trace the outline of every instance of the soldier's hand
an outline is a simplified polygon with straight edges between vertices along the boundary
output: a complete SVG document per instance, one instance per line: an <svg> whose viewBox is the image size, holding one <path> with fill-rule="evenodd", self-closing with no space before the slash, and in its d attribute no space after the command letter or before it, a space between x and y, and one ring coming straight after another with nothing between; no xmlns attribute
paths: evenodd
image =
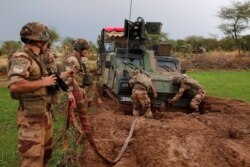
<svg viewBox="0 0 250 167"><path fill-rule="evenodd" d="M42 82L44 86L52 86L56 84L56 81L57 79L55 75L51 75L49 76L43 77L41 78L41 82Z"/></svg>
<svg viewBox="0 0 250 167"><path fill-rule="evenodd" d="M64 79L70 77L75 73L74 70L71 69L64 72L61 72L60 77Z"/></svg>

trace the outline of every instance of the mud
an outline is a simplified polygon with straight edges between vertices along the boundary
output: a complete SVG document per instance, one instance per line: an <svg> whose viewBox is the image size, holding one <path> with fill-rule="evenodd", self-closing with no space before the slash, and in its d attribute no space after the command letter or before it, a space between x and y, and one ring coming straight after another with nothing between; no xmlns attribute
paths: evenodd
<svg viewBox="0 0 250 167"><path fill-rule="evenodd" d="M163 112L153 112L154 119L141 118L137 124L130 142L123 156L119 162L114 165L114 167L123 167L127 166L136 167L185 167L189 166L196 167L221 167L250 167L250 105L238 100L207 97L204 101L202 108L203 114L197 113L190 113L189 109L169 108ZM113 102L106 99L99 99L96 103L92 104L93 113L90 117L94 138L98 148L103 155L110 159L115 159L128 135L132 122L136 119L133 116L127 115L118 110ZM85 151L81 158L81 166L90 167L104 167L109 166L99 157L93 151L89 144L84 145Z"/></svg>

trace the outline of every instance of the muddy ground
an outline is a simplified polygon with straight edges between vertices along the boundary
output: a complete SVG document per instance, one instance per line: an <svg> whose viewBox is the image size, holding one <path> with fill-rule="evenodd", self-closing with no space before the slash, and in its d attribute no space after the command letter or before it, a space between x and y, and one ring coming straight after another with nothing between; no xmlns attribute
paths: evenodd
<svg viewBox="0 0 250 167"><path fill-rule="evenodd" d="M250 105L238 100L228 99L223 99L211 97L206 97L202 108L205 113L201 114L197 113L190 113L189 109L175 108L169 108L164 112L153 112L154 119L140 118L134 129L134 133L126 150L121 160L114 165L114 167L250 167ZM116 105L110 99L102 98L92 104L92 108L94 112L90 115L90 120L94 138L98 148L103 155L111 160L115 159L129 133L132 122L137 118L130 115L126 115L122 112L117 110ZM109 166L93 151L89 144L84 145L85 152L81 158L81 166L88 167L105 167ZM0 86L6 86L6 79L5 74L0 73Z"/></svg>
<svg viewBox="0 0 250 167"><path fill-rule="evenodd" d="M114 167L216 167L250 167L250 105L238 100L214 98L215 97L206 97L204 101L204 114L192 113L187 115L188 109L169 108L164 112L154 112L154 119L141 118L135 127L134 133L130 142L123 156L119 162L114 165ZM107 99L102 99L97 103L93 104L94 112L90 117L95 141L100 152L110 159L115 159L128 135L132 123L136 117L117 111L113 103ZM85 146L86 150L82 158L82 166L89 167L104 167L109 166L99 157L93 151L89 144Z"/></svg>

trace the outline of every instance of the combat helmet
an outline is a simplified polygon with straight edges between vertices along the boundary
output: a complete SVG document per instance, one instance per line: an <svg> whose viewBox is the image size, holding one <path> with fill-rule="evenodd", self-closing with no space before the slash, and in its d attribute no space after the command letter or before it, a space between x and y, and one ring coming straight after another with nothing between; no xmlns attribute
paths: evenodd
<svg viewBox="0 0 250 167"><path fill-rule="evenodd" d="M73 41L73 48L76 50L80 50L80 51L84 49L89 49L89 45L87 41L84 39L80 38Z"/></svg>
<svg viewBox="0 0 250 167"><path fill-rule="evenodd" d="M42 23L36 22L30 22L23 26L20 32L20 36L22 41L24 42L28 40L33 41L41 41L46 42L50 40L50 37L49 32L47 26L43 25Z"/></svg>

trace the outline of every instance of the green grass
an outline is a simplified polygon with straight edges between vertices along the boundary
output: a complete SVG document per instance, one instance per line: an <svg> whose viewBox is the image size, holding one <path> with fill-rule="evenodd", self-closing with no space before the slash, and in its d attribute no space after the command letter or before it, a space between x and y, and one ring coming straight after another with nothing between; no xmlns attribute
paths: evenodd
<svg viewBox="0 0 250 167"><path fill-rule="evenodd" d="M248 71L239 71L241 72L233 71L196 71L194 72L189 72L188 75L195 79L199 81L199 83L205 87L208 96L212 96L237 99L250 103L250 72Z"/></svg>
<svg viewBox="0 0 250 167"><path fill-rule="evenodd" d="M3 87L0 87L0 110L1 114L0 119L0 166L3 167L17 167L18 165L18 161L17 140L17 132L16 119L16 115L18 104L19 103L15 100L11 100L8 89ZM54 140L58 139L61 133L60 132L62 128L63 126L64 128L65 119L64 114L59 114L59 106L55 106L54 111L56 115L57 120L53 122L54 136ZM56 166L56 162L62 157L63 153L62 147L61 145L58 149L53 152L53 156L48 166Z"/></svg>
<svg viewBox="0 0 250 167"><path fill-rule="evenodd" d="M203 71L197 71L195 72L189 72L188 75L199 81L205 88L208 96L226 97L227 98L240 99L250 103L250 72L233 72L211 71L207 72ZM18 105L17 101L10 99L9 92L6 88L0 86L0 110L1 114L0 119L0 167L13 167L17 166L18 159L17 144L17 138L16 115L16 110ZM58 106L54 108L57 119L57 121L54 121L53 127L54 129L54 139L58 139L59 135L61 134L60 131L64 125L65 121L65 118L63 114L59 114L59 108ZM61 158L64 152L62 146L54 151L53 156L48 166L56 166L56 162ZM66 101L64 99L61 101ZM65 96L61 97L65 98Z"/></svg>
<svg viewBox="0 0 250 167"><path fill-rule="evenodd" d="M5 88L0 88L0 98L1 96L0 105L0 110L1 114L0 119L0 144L1 142L0 149L0 166L6 167L17 166L18 153L17 150L17 137L16 116L16 109L18 105L18 102L11 99L10 100L9 91Z"/></svg>

